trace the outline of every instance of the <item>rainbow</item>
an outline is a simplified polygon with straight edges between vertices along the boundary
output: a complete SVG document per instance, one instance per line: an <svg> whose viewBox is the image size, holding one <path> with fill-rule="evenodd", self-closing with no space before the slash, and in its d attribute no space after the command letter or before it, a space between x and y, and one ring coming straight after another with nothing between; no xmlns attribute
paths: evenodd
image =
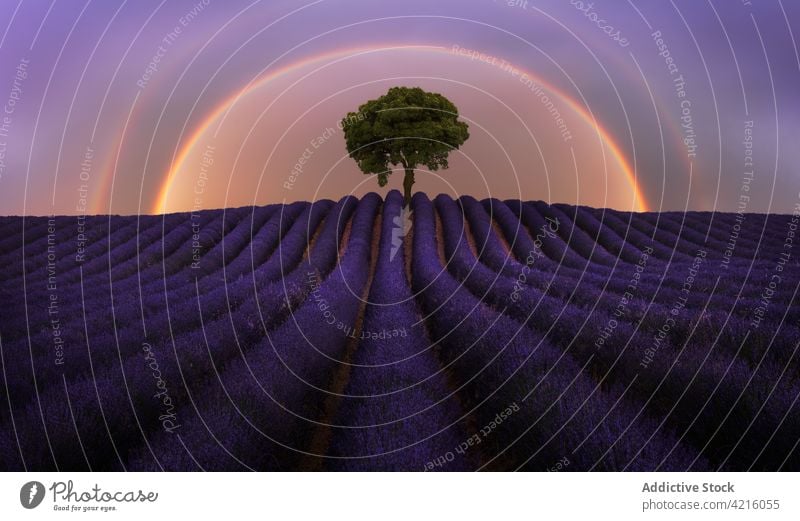
<svg viewBox="0 0 800 521"><path fill-rule="evenodd" d="M191 150L214 122L240 99L269 82L296 69L315 63L361 53L377 52L385 50L412 49L428 52L437 52L451 54L455 57L469 58L439 46L419 46L400 45L396 46L341 49L316 55L294 62L276 70L255 82L252 82L223 101L209 114L190 136L178 153L160 185L155 202L151 211L154 215L165 213L170 189L178 172ZM637 182L635 170L609 132L599 124L594 116L584 106L562 91L557 89L529 71L520 69L539 84L558 96L562 100L589 125L595 128L602 141L621 166L634 194L634 208L639 211L647 211L647 202Z"/></svg>

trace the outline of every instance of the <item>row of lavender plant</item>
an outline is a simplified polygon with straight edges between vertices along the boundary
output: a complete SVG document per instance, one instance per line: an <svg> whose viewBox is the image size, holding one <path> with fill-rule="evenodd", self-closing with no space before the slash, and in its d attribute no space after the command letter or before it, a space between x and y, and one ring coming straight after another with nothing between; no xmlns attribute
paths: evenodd
<svg viewBox="0 0 800 521"><path fill-rule="evenodd" d="M569 357L564 357L545 339L488 306L459 283L442 272L443 266L437 261L432 204L418 193L415 197L414 264L414 285L421 291L424 308L431 314L428 319L436 341L442 345L442 355L462 382L461 395L474 410L480 424L489 425L482 447L494 466L545 469L564 456L575 462L573 469L603 468L616 469L633 457L638 448L645 447L636 463L636 468L646 468L662 460L677 440L667 432L656 434L659 443L645 444L654 422L646 418L626 430L637 414L625 398L618 401L620 389L601 388L584 374L581 367ZM668 468L685 468L697 455L690 447L680 447L669 456ZM624 435L625 443L613 444L619 435ZM498 421L499 415L510 407L511 411Z"/></svg>
<svg viewBox="0 0 800 521"><path fill-rule="evenodd" d="M236 321L250 339L261 332L256 302L254 298L259 287L248 277L238 279L235 284L216 284L212 292L198 294L199 282L187 280L171 296L170 314L165 312L166 302L161 312L147 316L148 340L155 343L163 343L172 338L197 337L198 304L209 319L224 325L229 321ZM43 349L36 358L37 380L46 382L64 372L70 380L85 377L92 365L95 374L117 358L137 357L144 334L141 319L126 321L124 317L135 317L139 306L122 303L117 319L120 329L109 327L110 316L90 319L84 324L71 322L76 339L79 345L85 344L84 328L91 335L93 344L117 348L96 350L90 359L80 350L65 358L65 365L58 367L47 363L48 350ZM296 302L302 300L304 293L300 292L295 296L284 289L284 283L273 281L267 302L273 302L268 308L270 321L276 321L286 313L272 312L287 301ZM24 400L35 392L29 372L20 372L9 376L7 380L17 399ZM307 243L307 228L302 219L298 219L304 224L294 227L294 233L284 237L284 248L302 251ZM327 229L326 240L319 242L320 248L335 252L339 226L335 223ZM309 213L309 224L314 228L327 211L327 204L316 206L316 212ZM285 260L278 255L270 257L266 271L273 271L273 280L281 270L275 266ZM19 349L11 360L18 360L26 354ZM237 300L232 303L226 301L226 294L233 294ZM164 289L156 294L156 298L164 298L168 293ZM329 252L326 257L329 270L333 259ZM298 264L293 264L283 268L290 273ZM279 234L275 234L273 242L279 242ZM71 330L65 329L64 335ZM249 270L240 272L249 274Z"/></svg>
<svg viewBox="0 0 800 521"><path fill-rule="evenodd" d="M102 372L93 372L70 383L73 410L81 411L82 416L76 419L76 428L71 428L69 407L64 402L64 392L57 386L51 386L23 409L23 414L18 415L19 433L28 465L34 468L46 468L53 458L62 466L79 469L84 464L81 452L77 450L81 443L93 447L94 461L90 462L92 469L114 463L114 456L121 453L121 461L127 460L127 452L140 447L149 453L148 433L160 429L168 435L195 429L172 428L176 424L188 423L193 413L192 396L204 392L218 372L227 372L226 367L242 363L248 351L261 350L256 344L263 346L263 340L239 338L230 316L206 323L204 315L199 315L201 328L168 342L157 342L146 339L147 349L141 340L136 340L137 351L109 366ZM272 320L271 310L259 310L255 308L251 320ZM38 403L44 404L45 412L40 422L36 422ZM105 423L112 426L110 434L92 427ZM368 236L363 227L353 226L354 233ZM48 436L43 425L47 425L59 436ZM243 383L243 373L229 382ZM323 242L336 244L339 237L334 236ZM113 355L113 348L99 350ZM284 336L280 330L274 334L278 339ZM257 306L256 299L250 299L250 306ZM194 403L212 403L201 398ZM252 394L254 382L250 381L249 389ZM178 438L170 435L169 440L174 442ZM174 418L160 418L174 413ZM340 229L334 221L333 231ZM281 369L273 364L273 368L277 373ZM96 385L100 393L91 392ZM252 368L255 360L247 359Z"/></svg>
<svg viewBox="0 0 800 521"><path fill-rule="evenodd" d="M337 265L323 281L314 269L305 274L306 285L312 285L312 294L291 315L289 319L250 349L218 366L217 380L199 385L191 407L185 404L182 408L182 440L203 468L212 469L230 465L234 461L249 468L268 470L295 468L306 454L319 419L323 412L324 396L345 349L348 338L343 332L325 322L325 310L331 310L345 327L354 328L360 302L360 291L368 278L364 266L369 264L372 231L380 200L374 195L366 197L358 204L344 254ZM181 468L190 463L186 457L176 462L172 455L183 451L176 437L165 431L154 434L152 447L155 458L144 448L140 448L129 463L132 469L150 469L159 461ZM216 345L210 339L208 349L214 361L222 348L231 349L230 345Z"/></svg>
<svg viewBox="0 0 800 521"><path fill-rule="evenodd" d="M341 398L331 436L327 468L338 470L390 470L419 471L431 467L438 469L433 463L458 447L467 437L463 422L459 422L463 414L456 396L448 389L445 375L438 363L405 274L405 251L400 240L404 222L402 194L393 190L388 195L384 204L377 263L352 364L345 393ZM477 462L467 456L448 466L448 470L472 470Z"/></svg>
<svg viewBox="0 0 800 521"><path fill-rule="evenodd" d="M669 304L652 304L647 312L648 320L640 319L638 331L629 323L615 317L613 303L600 304L589 316L589 309L543 295L532 289L517 293L517 299L508 298L515 290L510 281L482 269L468 248L460 247L454 239L445 248L450 258L450 267L476 296L508 314L537 331L546 332L548 339L564 347L582 363L591 361L593 373L614 381L628 381L633 375L641 373L653 375L638 381L633 391L646 400L655 417L672 413L671 424L677 428L685 427L695 412L691 407L699 405L696 396L708 396L711 402L705 413L713 417L694 427L690 437L700 446L704 445L715 428L721 425L724 415L729 411L742 422L751 420L764 406L770 406L775 412L786 413L780 408L792 403L792 393L796 396L800 389L781 377L783 370L780 366L761 365L758 372L737 354L737 344L691 343L689 348L680 353L681 339L691 338L693 330L692 313L684 311L689 317L676 323L685 326L672 328L669 335L659 340L657 356L648 362L645 370L640 367L646 358L642 350L653 343L653 338L671 312ZM437 200L445 227L444 239L456 237L461 233L459 209L445 197ZM784 395L767 401L750 398L766 396L779 380L787 388ZM686 393L687 386L714 386L720 384L716 394ZM784 458L789 447L784 443L774 443L775 457L770 461L776 469L776 458ZM707 350L696 349L703 345L717 350L706 360ZM696 316L702 308L701 304L689 307ZM720 435L735 439L735 433L723 430ZM651 395L659 384L660 397L653 400ZM685 395L693 397L694 401L677 403ZM613 332L606 335L602 332L609 329L608 324L614 324ZM763 423L778 428L776 420ZM738 395L746 392L744 400L735 401ZM598 343L601 334L605 335L599 348ZM779 348L774 353L786 353ZM674 404L677 412L670 411Z"/></svg>

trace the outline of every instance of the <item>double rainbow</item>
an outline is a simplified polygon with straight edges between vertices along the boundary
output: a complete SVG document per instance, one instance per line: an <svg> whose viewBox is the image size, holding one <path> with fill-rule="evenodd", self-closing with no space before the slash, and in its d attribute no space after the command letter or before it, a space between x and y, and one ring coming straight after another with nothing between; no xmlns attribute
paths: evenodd
<svg viewBox="0 0 800 521"><path fill-rule="evenodd" d="M169 192L179 171L193 148L216 120L227 111L240 99L267 83L281 76L316 62L321 62L362 52L381 50L381 48L356 48L352 49L342 49L309 57L278 69L241 89L217 105L189 137L185 142L162 180L151 213L160 214L166 211ZM626 157L609 132L599 124L594 116L581 104L567 94L555 88L529 71L521 69L528 76L557 96L589 125L596 129L598 135L613 157L620 165L629 183L634 196L633 209L640 211L647 211L647 203L637 182L636 174ZM424 46L404 46L423 52L439 52L470 59L461 55L452 53L444 47ZM401 47L391 47L396 49Z"/></svg>

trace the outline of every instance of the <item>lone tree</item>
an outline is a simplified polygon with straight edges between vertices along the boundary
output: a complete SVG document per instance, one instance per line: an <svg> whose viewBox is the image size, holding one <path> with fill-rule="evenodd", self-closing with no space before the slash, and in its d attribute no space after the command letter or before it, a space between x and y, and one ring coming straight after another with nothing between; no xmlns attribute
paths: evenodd
<svg viewBox="0 0 800 521"><path fill-rule="evenodd" d="M360 106L357 112L350 112L342 121L349 156L355 160L364 174L377 174L380 187L385 186L392 171L389 165L401 165L405 172L403 184L405 207L409 205L411 198L411 189L414 182L414 169L422 165L432 171L448 168L448 155L451 150L459 148L469 137L467 124L458 120L458 111L455 105L441 94L427 92L417 87L392 87L386 94L377 99L371 100Z"/></svg>

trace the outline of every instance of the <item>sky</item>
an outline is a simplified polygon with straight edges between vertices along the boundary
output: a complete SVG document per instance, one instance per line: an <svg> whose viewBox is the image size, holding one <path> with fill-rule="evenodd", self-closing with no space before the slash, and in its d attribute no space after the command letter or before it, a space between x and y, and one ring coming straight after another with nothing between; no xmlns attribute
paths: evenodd
<svg viewBox="0 0 800 521"><path fill-rule="evenodd" d="M450 168L434 172L418 169L414 189L428 193L535 200L642 211L733 211L790 213L800 201L800 127L800 57L800 3L783 0L584 1L574 0L403 0L240 1L236 0L1 0L0 17L0 215L101 214L148 214L340 197L403 187L399 169L383 189L348 157L340 122L344 115L395 86L418 86L444 95L457 106L461 120L469 123L470 139L450 156Z"/></svg>

